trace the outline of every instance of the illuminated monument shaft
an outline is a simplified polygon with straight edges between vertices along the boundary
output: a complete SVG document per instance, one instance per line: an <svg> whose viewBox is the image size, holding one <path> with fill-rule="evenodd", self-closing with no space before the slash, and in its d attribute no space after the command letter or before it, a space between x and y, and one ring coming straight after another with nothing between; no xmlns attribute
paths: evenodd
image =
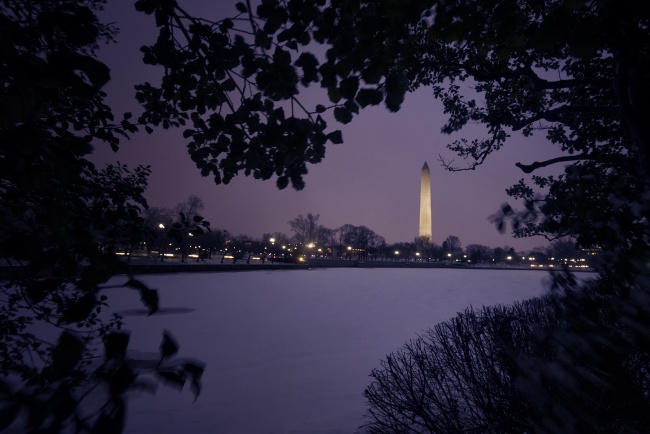
<svg viewBox="0 0 650 434"><path fill-rule="evenodd" d="M432 239L431 201L430 180L430 172L427 163L425 162L421 171L421 185L420 208L419 237L426 236Z"/></svg>

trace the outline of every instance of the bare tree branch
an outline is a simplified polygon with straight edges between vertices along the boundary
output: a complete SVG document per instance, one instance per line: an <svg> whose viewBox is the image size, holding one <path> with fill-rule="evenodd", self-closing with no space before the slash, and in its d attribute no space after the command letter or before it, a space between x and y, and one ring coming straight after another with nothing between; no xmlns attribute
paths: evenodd
<svg viewBox="0 0 650 434"><path fill-rule="evenodd" d="M535 170L539 168L544 167L561 162L576 161L590 159L592 158L588 155L584 154L578 155L571 155L559 157L540 162L535 162L531 164L526 165L519 162L514 165L521 169L525 173L531 173Z"/></svg>

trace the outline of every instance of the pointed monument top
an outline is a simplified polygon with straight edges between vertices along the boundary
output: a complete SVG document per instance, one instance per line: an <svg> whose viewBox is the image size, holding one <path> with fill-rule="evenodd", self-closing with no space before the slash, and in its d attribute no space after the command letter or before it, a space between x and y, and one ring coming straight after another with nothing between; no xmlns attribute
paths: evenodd
<svg viewBox="0 0 650 434"><path fill-rule="evenodd" d="M422 170L429 170L429 168L427 163L425 160L424 166L423 164Z"/></svg>

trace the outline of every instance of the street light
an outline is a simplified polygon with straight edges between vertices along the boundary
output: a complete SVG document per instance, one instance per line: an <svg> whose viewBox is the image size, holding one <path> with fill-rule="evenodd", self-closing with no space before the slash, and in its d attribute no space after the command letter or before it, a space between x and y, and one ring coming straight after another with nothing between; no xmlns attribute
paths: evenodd
<svg viewBox="0 0 650 434"><path fill-rule="evenodd" d="M161 262L165 261L164 260L165 251L165 247L163 243L160 244L161 253L160 251L161 257ZM162 223L159 223L158 228L164 231L165 227L166 226Z"/></svg>
<svg viewBox="0 0 650 434"><path fill-rule="evenodd" d="M274 244L276 240L274 237L270 237L269 240L272 246L271 247L269 253L271 257L271 263L273 263L275 254ZM264 259L262 261L264 264ZM266 248L265 249L266 251Z"/></svg>

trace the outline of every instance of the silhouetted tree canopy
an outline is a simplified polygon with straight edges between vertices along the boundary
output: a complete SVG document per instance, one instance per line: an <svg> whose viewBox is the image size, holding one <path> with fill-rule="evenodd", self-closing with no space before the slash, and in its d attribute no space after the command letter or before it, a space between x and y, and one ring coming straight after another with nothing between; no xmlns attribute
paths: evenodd
<svg viewBox="0 0 650 434"><path fill-rule="evenodd" d="M462 249L462 244L459 238L454 235L450 235L443 241L442 246L446 253L451 253L455 255L457 254L461 254L463 250Z"/></svg>
<svg viewBox="0 0 650 434"><path fill-rule="evenodd" d="M12 0L0 2L0 261L0 409L0 431L8 427L23 432L122 432L126 414L125 393L136 388L153 392L158 384L146 375L155 376L179 387L188 383L191 391L198 396L203 363L186 359L179 363L174 358L179 346L165 345L159 357L138 368L126 354L129 338L120 316L107 314L108 300L104 287L109 278L125 268L114 254L118 245L132 246L152 236L141 213L147 206L144 195L150 168L141 166L132 169L120 164L98 169L87 159L94 146L110 146L116 150L121 140L138 129L129 122L130 114L117 121L106 101L102 88L110 78L109 68L94 57L98 44L112 40L115 29L99 21L95 13L105 2L100 0L55 0L44 2ZM159 308L158 293L129 274L120 285L137 291L150 315ZM173 341L170 332L164 332L163 343ZM103 396L89 393L94 389L106 391Z"/></svg>
<svg viewBox="0 0 650 434"><path fill-rule="evenodd" d="M324 243L323 233L327 229L318 223L320 216L319 214L314 215L309 212L306 217L301 214L288 222L291 231L294 232L294 236L297 242L305 244L310 243Z"/></svg>
<svg viewBox="0 0 650 434"><path fill-rule="evenodd" d="M537 2L521 0L470 3L459 1L412 0L399 2L362 0L323 2L265 0L255 7L249 2L236 3L237 15L217 21L190 16L173 0L138 0L137 9L154 16L161 33L155 43L143 48L145 62L166 68L162 85L142 84L137 95L147 109L141 119L166 126L189 123L184 131L190 153L203 174L214 176L216 183L227 182L240 171L265 180L277 175L277 186L303 188L307 165L322 160L327 142L340 143L341 133L329 128L323 113L331 113L337 122L348 123L366 106L383 104L391 111L398 111L408 92L425 86L442 102L448 118L442 133L460 132L468 123L484 125L485 138L452 142L448 147L468 163L465 167L444 159L443 164L451 170L474 169L503 145L515 146L510 132L521 132L523 136L542 135L558 150L558 157L544 162L524 161L518 164L526 173L550 164L569 163L565 173L557 178L533 177L534 184L549 191L540 195L522 181L508 192L525 203L523 213L506 206L494 219L501 229L511 219L517 236L543 234L552 239L565 235L574 235L581 246L618 245L618 235L600 222L624 220L623 224L631 231L640 208L610 206L611 194L628 204L640 197L650 165L647 98L650 94L647 23L649 18L641 2ZM324 89L323 102L312 107L300 103L300 91L309 85Z"/></svg>

